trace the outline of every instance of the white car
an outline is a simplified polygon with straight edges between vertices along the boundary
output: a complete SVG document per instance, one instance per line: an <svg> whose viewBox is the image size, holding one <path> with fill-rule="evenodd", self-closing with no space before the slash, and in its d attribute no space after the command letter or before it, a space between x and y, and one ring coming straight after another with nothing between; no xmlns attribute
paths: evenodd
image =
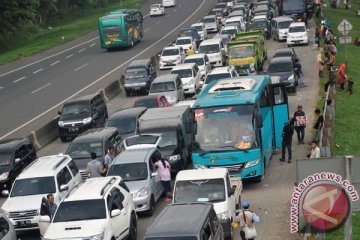
<svg viewBox="0 0 360 240"><path fill-rule="evenodd" d="M178 37L175 42L174 46L181 46L185 51L186 52L188 51L190 47L195 51L197 50L196 42L194 41L192 37Z"/></svg>
<svg viewBox="0 0 360 240"><path fill-rule="evenodd" d="M205 26L205 24L201 22L200 23L196 23L191 25L191 27L194 27L197 31L201 41L207 39L207 32Z"/></svg>
<svg viewBox="0 0 360 240"><path fill-rule="evenodd" d="M206 76L210 71L211 69L211 65L209 60L206 54L199 53L199 54L190 55L185 58L184 63L195 63L198 67L200 71L201 77L200 85L204 84L203 83L203 81Z"/></svg>
<svg viewBox="0 0 360 240"><path fill-rule="evenodd" d="M213 81L216 81L221 79L238 77L238 73L236 71L234 67L230 66L225 66L223 67L218 67L211 70L207 75L204 82L203 88L208 84Z"/></svg>
<svg viewBox="0 0 360 240"><path fill-rule="evenodd" d="M231 17L225 20L225 26L234 26L234 25L238 26L241 31L245 31L246 29L246 27L242 17L241 16L237 16L235 17Z"/></svg>
<svg viewBox="0 0 360 240"><path fill-rule="evenodd" d="M176 0L162 0L162 5L165 7L172 7L176 6Z"/></svg>
<svg viewBox="0 0 360 240"><path fill-rule="evenodd" d="M202 21L204 23L206 31L209 33L210 32L218 32L220 27L216 16L214 15L208 15L203 18Z"/></svg>
<svg viewBox="0 0 360 240"><path fill-rule="evenodd" d="M236 34L236 33L240 32L240 30L238 26L236 25L228 25L230 26L226 26L222 28L219 34L220 35L228 34L231 38L231 39L235 38Z"/></svg>
<svg viewBox="0 0 360 240"><path fill-rule="evenodd" d="M199 89L200 89L200 83L201 75L199 69L195 63L185 63L176 66L171 70L171 74L178 74L180 77L183 84L184 93L187 94L196 94Z"/></svg>
<svg viewBox="0 0 360 240"><path fill-rule="evenodd" d="M208 57L212 66L223 66L225 63L225 56L226 58L225 48L223 42L221 38L212 38L214 39L209 39L202 41L199 47L199 53L202 53L207 54Z"/></svg>
<svg viewBox="0 0 360 240"><path fill-rule="evenodd" d="M184 60L186 56L186 54L184 50L181 46L172 46L164 48L160 56L159 65L159 67L161 70L166 69L171 69L172 67L177 65L183 63Z"/></svg>
<svg viewBox="0 0 360 240"><path fill-rule="evenodd" d="M299 22L295 23L291 23L289 27L289 31L287 37L287 45L289 46L297 44L303 44L308 45L309 41L308 35L308 31L305 25L306 24L302 22Z"/></svg>
<svg viewBox="0 0 360 240"><path fill-rule="evenodd" d="M99 240L126 239L137 240L137 217L131 193L121 177L117 176L108 177L90 178L69 193L59 205L54 216L41 215L39 224L40 232L44 239L48 240L63 239L86 239Z"/></svg>
<svg viewBox="0 0 360 240"><path fill-rule="evenodd" d="M142 134L140 135L135 135L127 138L123 140L123 146L125 150L141 149L148 148L157 148L162 139L161 134Z"/></svg>
<svg viewBox="0 0 360 240"><path fill-rule="evenodd" d="M150 17L157 16L165 15L165 9L162 4L154 4L150 6Z"/></svg>

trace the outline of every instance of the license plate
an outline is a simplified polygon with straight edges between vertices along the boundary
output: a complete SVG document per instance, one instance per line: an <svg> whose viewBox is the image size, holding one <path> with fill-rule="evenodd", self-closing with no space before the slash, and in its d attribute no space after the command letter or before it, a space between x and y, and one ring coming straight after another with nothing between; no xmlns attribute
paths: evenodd
<svg viewBox="0 0 360 240"><path fill-rule="evenodd" d="M140 87L134 87L134 90L140 90Z"/></svg>
<svg viewBox="0 0 360 240"><path fill-rule="evenodd" d="M18 221L17 220L16 225L21 226L27 225L31 224L31 221L30 220L26 220L24 221Z"/></svg>
<svg viewBox="0 0 360 240"><path fill-rule="evenodd" d="M76 127L72 128L69 128L69 132L77 132L79 129Z"/></svg>

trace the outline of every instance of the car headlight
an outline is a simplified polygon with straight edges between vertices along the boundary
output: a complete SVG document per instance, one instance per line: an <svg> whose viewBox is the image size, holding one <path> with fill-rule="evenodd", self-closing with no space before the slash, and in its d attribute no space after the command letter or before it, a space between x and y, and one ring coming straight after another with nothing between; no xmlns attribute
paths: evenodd
<svg viewBox="0 0 360 240"><path fill-rule="evenodd" d="M208 168L204 165L200 164L193 164L193 167L196 169L203 169Z"/></svg>
<svg viewBox="0 0 360 240"><path fill-rule="evenodd" d="M132 196L135 198L139 198L147 196L149 192L148 188L143 188L141 189Z"/></svg>
<svg viewBox="0 0 360 240"><path fill-rule="evenodd" d="M104 238L104 233L102 233L97 235L91 236L85 239L94 240L103 240Z"/></svg>
<svg viewBox="0 0 360 240"><path fill-rule="evenodd" d="M8 179L9 173L10 172L5 172L1 174L0 177L0 181L3 181Z"/></svg>
<svg viewBox="0 0 360 240"><path fill-rule="evenodd" d="M58 125L61 127L65 126L64 125L64 122L62 121L58 121Z"/></svg>
<svg viewBox="0 0 360 240"><path fill-rule="evenodd" d="M251 161L247 163L246 162L245 168L248 168L253 167L257 165L259 163L260 159L256 159L256 160Z"/></svg>
<svg viewBox="0 0 360 240"><path fill-rule="evenodd" d="M83 124L87 124L91 122L92 120L92 118L90 117L83 119Z"/></svg>
<svg viewBox="0 0 360 240"><path fill-rule="evenodd" d="M4 215L8 218L9 216L9 212L5 211L2 207L0 210L0 213Z"/></svg>
<svg viewBox="0 0 360 240"><path fill-rule="evenodd" d="M225 220L230 219L231 215L230 215L229 211L224 211L226 212L218 213L217 216L219 220Z"/></svg>
<svg viewBox="0 0 360 240"><path fill-rule="evenodd" d="M178 153L178 155L173 155L169 157L169 162L172 162L177 161L181 159L181 157Z"/></svg>
<svg viewBox="0 0 360 240"><path fill-rule="evenodd" d="M288 79L288 81L292 83L295 82L294 74L292 74Z"/></svg>

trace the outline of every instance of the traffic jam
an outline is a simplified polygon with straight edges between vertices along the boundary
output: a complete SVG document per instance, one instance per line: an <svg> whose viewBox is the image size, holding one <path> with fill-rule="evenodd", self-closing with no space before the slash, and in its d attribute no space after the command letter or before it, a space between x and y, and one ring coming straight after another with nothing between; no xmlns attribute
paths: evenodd
<svg viewBox="0 0 360 240"><path fill-rule="evenodd" d="M153 221L147 228L144 239L154 240L175 239L182 240L235 239L236 230L240 228L243 239L256 239L255 224L260 220L255 214L249 218L245 213L250 203L242 198L243 181L261 182L275 149L281 148L283 126L289 120L288 95L295 94L300 81L293 66L299 57L291 46L309 44L307 26L294 15L280 16L278 3L271 0L219 0L209 14L200 21L180 30L172 45L164 47L158 55L151 58L135 60L128 64L121 78L123 92L127 98L135 98L133 106L110 114L103 95L99 93L81 96L65 102L59 112L58 130L60 141L69 144L65 153L39 157L32 142L26 138L0 140L0 180L1 194L7 198L1 208L3 223L9 225L8 232L10 239L17 239L16 235L36 230L44 240L63 239L105 240L126 239L138 240L138 219L154 215ZM121 39L121 33L109 25L124 17L134 23L138 22L140 29L132 26L124 46L134 47L144 36L140 25L144 20L140 11L123 9L99 18L99 29L101 45L105 49L122 46L116 39ZM169 8L176 7L176 0L164 0L149 7L149 17L164 18ZM267 51L267 41L286 41L287 48L277 49L269 62ZM159 202L166 202L166 207L155 217L155 209ZM244 219L254 223L240 227ZM267 61L269 66L264 74L264 66Z"/></svg>

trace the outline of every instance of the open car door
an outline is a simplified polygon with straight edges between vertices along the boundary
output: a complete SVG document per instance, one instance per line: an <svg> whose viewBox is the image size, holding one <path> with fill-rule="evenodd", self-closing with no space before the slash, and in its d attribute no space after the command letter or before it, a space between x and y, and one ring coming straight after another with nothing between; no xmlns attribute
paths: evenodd
<svg viewBox="0 0 360 240"><path fill-rule="evenodd" d="M49 226L52 219L50 207L48 200L44 197L43 197L41 202L40 213L40 217L39 222L38 224L41 237L43 237L45 233Z"/></svg>

